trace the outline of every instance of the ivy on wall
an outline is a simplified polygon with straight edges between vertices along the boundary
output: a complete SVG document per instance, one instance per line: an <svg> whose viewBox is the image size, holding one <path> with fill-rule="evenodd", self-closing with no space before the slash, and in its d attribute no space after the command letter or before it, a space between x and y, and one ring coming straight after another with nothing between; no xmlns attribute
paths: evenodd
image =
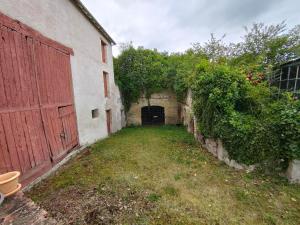
<svg viewBox="0 0 300 225"><path fill-rule="evenodd" d="M126 49L124 49L119 57L114 59L114 65L115 71L116 81L120 88L123 97L123 101L126 111L128 111L132 103L137 102L140 97L144 95L148 98L150 98L152 94L161 90L166 89L171 87L172 83L170 80L173 80L172 73L168 69L167 62L167 55L159 52L142 48L138 48L136 49L129 45Z"/></svg>

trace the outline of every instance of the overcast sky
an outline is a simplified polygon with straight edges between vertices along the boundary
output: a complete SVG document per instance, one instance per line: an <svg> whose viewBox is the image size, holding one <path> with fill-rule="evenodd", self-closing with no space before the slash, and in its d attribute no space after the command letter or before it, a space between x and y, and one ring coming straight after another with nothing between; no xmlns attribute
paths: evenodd
<svg viewBox="0 0 300 225"><path fill-rule="evenodd" d="M238 42L243 33L243 27L251 24L255 22L263 22L269 24L278 23L285 20L290 28L300 23L300 0L82 0L85 5L117 43L123 43L132 41L135 46L143 46L147 48L156 48L161 51L167 51L171 52L184 51L190 47L191 43L207 41L210 37L210 33L214 33L218 37L226 34L225 42ZM118 45L114 49L114 55L118 55Z"/></svg>

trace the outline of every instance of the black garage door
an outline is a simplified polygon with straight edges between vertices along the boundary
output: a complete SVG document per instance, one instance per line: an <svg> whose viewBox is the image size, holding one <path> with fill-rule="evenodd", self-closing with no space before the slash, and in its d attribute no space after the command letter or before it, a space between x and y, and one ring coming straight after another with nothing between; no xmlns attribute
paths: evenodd
<svg viewBox="0 0 300 225"><path fill-rule="evenodd" d="M165 123L165 112L163 107L157 106L147 106L142 108L142 125L164 125Z"/></svg>

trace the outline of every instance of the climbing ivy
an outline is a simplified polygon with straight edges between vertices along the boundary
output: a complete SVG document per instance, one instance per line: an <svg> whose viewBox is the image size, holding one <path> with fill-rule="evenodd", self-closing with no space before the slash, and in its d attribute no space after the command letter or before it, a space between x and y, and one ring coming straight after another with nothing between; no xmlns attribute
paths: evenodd
<svg viewBox="0 0 300 225"><path fill-rule="evenodd" d="M168 65L168 55L154 50L145 49L141 47L136 49L131 46L129 46L123 50L119 57L114 59L114 65L115 71L116 81L119 86L122 93L123 101L126 111L128 111L132 103L137 102L139 98L143 95L148 99L154 93L164 89L172 88L173 81L175 76L172 71Z"/></svg>
<svg viewBox="0 0 300 225"><path fill-rule="evenodd" d="M132 103L137 102L139 98L143 95L147 98L151 97L151 94L167 89L172 90L175 92L179 101L184 101L191 81L192 82L190 74L194 74L197 63L202 55L196 53L191 49L183 53L170 54L158 52L157 50L144 49L143 47L135 48L131 45L129 45L122 49L121 54L116 58L114 58L114 68L116 81L121 91L124 105L127 112L128 111Z"/></svg>

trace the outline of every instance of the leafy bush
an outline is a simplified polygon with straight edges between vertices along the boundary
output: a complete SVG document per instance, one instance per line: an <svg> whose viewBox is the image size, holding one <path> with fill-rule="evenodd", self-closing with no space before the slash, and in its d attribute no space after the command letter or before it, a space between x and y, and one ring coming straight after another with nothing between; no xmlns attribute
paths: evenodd
<svg viewBox="0 0 300 225"><path fill-rule="evenodd" d="M285 157L289 159L300 159L300 100L294 100L290 95L286 95L278 101L275 101L270 107L269 117L272 118L273 123L272 125L278 134L278 138L280 142L281 150L281 156Z"/></svg>
<svg viewBox="0 0 300 225"><path fill-rule="evenodd" d="M242 106L242 99L245 99L246 89L246 80L236 71L224 65L212 64L205 60L202 60L197 67L195 81L192 88L193 92L194 112L199 122L199 128L206 136L215 137L219 136L218 128L216 129L224 116L229 115L237 108Z"/></svg>
<svg viewBox="0 0 300 225"><path fill-rule="evenodd" d="M266 84L262 83L254 86L251 82L247 80L245 75L237 69L226 65L210 63L204 60L198 66L194 84L192 88L194 105L193 103L194 112L198 122L198 128L206 137L221 138L231 158L239 162L247 164L251 164L267 162L276 162L282 160L286 161L296 158L300 158L300 112L299 101L285 95L274 97L272 90Z"/></svg>
<svg viewBox="0 0 300 225"><path fill-rule="evenodd" d="M171 73L168 69L167 55L160 53L156 51L140 48L136 49L129 45L127 48L123 50L121 55L117 58L114 59L114 65L116 81L121 91L123 98L123 103L125 107L126 111L128 111L132 102L137 102L140 97L144 95L148 98L154 93L160 91L160 90L169 88L171 86L172 82L169 81L173 79Z"/></svg>
<svg viewBox="0 0 300 225"><path fill-rule="evenodd" d="M182 54L178 53L174 54L161 53L156 50L145 49L141 47L137 48L129 45L123 48L121 53L118 58L114 58L114 68L116 81L122 93L123 101L126 111L130 109L131 104L137 102L140 97L144 95L146 98L150 98L153 93L168 89L173 90L176 94L179 101L184 101L189 87L189 82L190 76L187 75L194 72L195 65L198 63L200 55L195 54L192 50L190 50Z"/></svg>

